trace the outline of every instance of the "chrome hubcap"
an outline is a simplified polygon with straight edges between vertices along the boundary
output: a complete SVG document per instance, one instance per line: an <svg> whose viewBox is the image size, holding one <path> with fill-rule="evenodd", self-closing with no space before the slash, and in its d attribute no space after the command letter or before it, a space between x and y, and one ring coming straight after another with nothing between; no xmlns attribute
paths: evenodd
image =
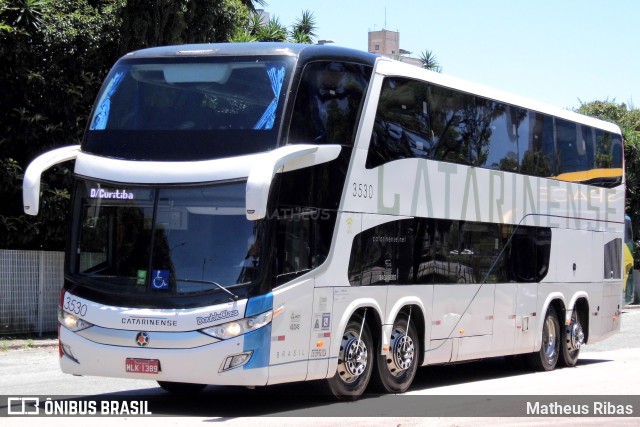
<svg viewBox="0 0 640 427"><path fill-rule="evenodd" d="M392 333L390 342L391 346L392 357L387 358L387 367L392 375L398 376L411 367L415 356L415 348L414 343L410 336L405 334L404 332L396 329Z"/></svg>
<svg viewBox="0 0 640 427"><path fill-rule="evenodd" d="M357 334L353 332L349 332L344 335L342 341L338 364L338 372L343 381L347 383L351 383L357 380L359 376L365 372L367 366L368 356L368 350L364 342L364 341L357 339L359 338Z"/></svg>
<svg viewBox="0 0 640 427"><path fill-rule="evenodd" d="M568 326L566 333L569 338L567 346L570 351L579 350L584 343L584 332L580 324L576 322Z"/></svg>

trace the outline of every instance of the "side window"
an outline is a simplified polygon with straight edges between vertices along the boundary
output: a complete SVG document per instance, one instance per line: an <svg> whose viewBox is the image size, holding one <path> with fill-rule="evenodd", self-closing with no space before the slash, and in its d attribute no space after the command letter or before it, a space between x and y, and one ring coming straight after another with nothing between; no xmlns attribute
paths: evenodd
<svg viewBox="0 0 640 427"><path fill-rule="evenodd" d="M372 168L398 159L416 157L431 158L433 150L428 118L427 91L427 83L400 78L386 78L383 84L377 109L371 141L366 163L366 168Z"/></svg>
<svg viewBox="0 0 640 427"><path fill-rule="evenodd" d="M622 253L622 239L616 238L605 244L604 249L604 265L603 278L606 280L617 279L621 279Z"/></svg>
<svg viewBox="0 0 640 427"><path fill-rule="evenodd" d="M473 283L473 276L471 267L465 264L460 248L459 221L427 219L421 255L417 272L417 283Z"/></svg>
<svg viewBox="0 0 640 427"><path fill-rule="evenodd" d="M478 102L484 105L485 114L489 116L490 122L483 130L490 145L481 153L484 155L478 157L478 165L492 169L513 172L517 172L519 168L519 151L520 147L519 134L519 126L526 114L525 110L488 100L481 100Z"/></svg>
<svg viewBox="0 0 640 427"><path fill-rule="evenodd" d="M328 211L315 209L308 209L295 212L288 208L282 208L276 213L278 217L275 244L275 252L276 256L275 265L276 284L284 283L293 278L316 268L324 262L328 254L336 213Z"/></svg>
<svg viewBox="0 0 640 427"><path fill-rule="evenodd" d="M522 282L537 282L543 280L549 269L551 229L538 227L516 227L508 225L435 219L416 219L391 222L369 229L355 236L350 257L348 275L351 285L426 284L460 284Z"/></svg>
<svg viewBox="0 0 640 427"><path fill-rule="evenodd" d="M623 148L620 136L534 111L521 108L456 90L402 77L388 77L383 81L365 167L370 169L395 160L410 158L420 158L549 178L588 181L589 184L608 187L620 184L623 160ZM610 171L603 173L597 172L575 176L558 176L574 172L591 171L593 169L618 169L617 176Z"/></svg>
<svg viewBox="0 0 640 427"><path fill-rule="evenodd" d="M431 86L429 93L430 119L435 147L434 159L460 164L472 164L472 152L479 147L474 147L474 137L477 130L475 120L476 116L475 97L472 95L437 86Z"/></svg>
<svg viewBox="0 0 640 427"><path fill-rule="evenodd" d="M622 180L623 149L620 136L596 128L594 132L595 138L595 169L590 175L590 184L597 185L608 187L619 185ZM604 174L597 169L611 169Z"/></svg>
<svg viewBox="0 0 640 427"><path fill-rule="evenodd" d="M574 123L559 119L556 119L556 143L558 158L558 174L583 171L588 170L586 152L586 146L583 138L579 137L580 126Z"/></svg>
<svg viewBox="0 0 640 427"><path fill-rule="evenodd" d="M508 279L514 282L537 282L542 280L548 273L551 242L551 230L547 228L525 227L518 227L514 232L506 252L506 263Z"/></svg>
<svg viewBox="0 0 640 427"><path fill-rule="evenodd" d="M388 223L375 227L358 234L354 239L349 264L349 280L352 286L359 286L379 284L403 284L412 283L413 240L415 235L414 220L402 220Z"/></svg>
<svg viewBox="0 0 640 427"><path fill-rule="evenodd" d="M461 263L470 267L473 272L474 279L472 283L491 283L504 282L506 278L500 260L502 246L501 236L499 232L499 226L495 224L466 222L461 224L460 255Z"/></svg>
<svg viewBox="0 0 640 427"><path fill-rule="evenodd" d="M550 177L556 175L554 144L554 139L553 118L544 114L529 111L529 117L528 148L525 153L521 163L521 173L535 176Z"/></svg>
<svg viewBox="0 0 640 427"><path fill-rule="evenodd" d="M372 71L371 67L356 64L328 61L319 61L306 64L297 91L289 133L289 143L325 143L332 144L353 145L359 117L362 105Z"/></svg>
<svg viewBox="0 0 640 427"><path fill-rule="evenodd" d="M595 132L596 136L596 153L595 157L596 161L596 167L601 169L610 168L614 167L613 154L613 141L612 134L598 129L597 128Z"/></svg>
<svg viewBox="0 0 640 427"><path fill-rule="evenodd" d="M588 126L583 125L581 130L582 142L585 148L585 160L586 170L590 170L594 168L595 162L595 154L594 133L594 129Z"/></svg>

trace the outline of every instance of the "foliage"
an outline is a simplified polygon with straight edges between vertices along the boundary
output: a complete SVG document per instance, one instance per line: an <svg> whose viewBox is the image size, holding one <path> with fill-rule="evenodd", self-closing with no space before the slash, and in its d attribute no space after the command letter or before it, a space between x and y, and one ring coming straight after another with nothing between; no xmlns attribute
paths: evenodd
<svg viewBox="0 0 640 427"><path fill-rule="evenodd" d="M245 24L238 28L236 32L230 37L229 41L236 42L287 42L309 44L313 44L314 40L317 36L315 32L317 28L315 18L312 12L305 10L292 26L290 31L281 23L277 17L273 17L267 21L259 14L255 13L243 22Z"/></svg>
<svg viewBox="0 0 640 427"><path fill-rule="evenodd" d="M634 231L634 241L640 239L640 109L630 108L624 103L618 104L614 101L605 100L582 103L576 112L615 123L622 129L624 140L626 186L626 212L631 217ZM636 267L640 265L640 251L636 250Z"/></svg>
<svg viewBox="0 0 640 427"><path fill-rule="evenodd" d="M422 68L423 68L440 73L442 72L442 68L440 64L439 64L435 55L432 50L426 50L421 53L419 58L422 62Z"/></svg>
<svg viewBox="0 0 640 427"><path fill-rule="evenodd" d="M252 0L74 0L0 0L0 110L0 189L3 199L0 209L0 248L25 249L63 249L71 178L70 164L56 166L44 174L42 181L40 213L36 218L23 214L21 187L23 170L34 157L53 148L80 143L93 101L108 70L119 57L128 51L150 46L199 42L225 41L241 23L246 22L254 8Z"/></svg>

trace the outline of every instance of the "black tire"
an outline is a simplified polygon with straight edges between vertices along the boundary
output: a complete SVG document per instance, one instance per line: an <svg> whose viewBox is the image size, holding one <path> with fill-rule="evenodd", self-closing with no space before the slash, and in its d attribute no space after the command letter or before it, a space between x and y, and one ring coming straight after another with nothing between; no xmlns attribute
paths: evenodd
<svg viewBox="0 0 640 427"><path fill-rule="evenodd" d="M560 344L562 332L561 333L560 325L556 311L552 306L549 306L544 321L542 332L542 338L541 347L539 351L527 355L527 361L529 366L533 369L539 371L549 371L554 370L560 357Z"/></svg>
<svg viewBox="0 0 640 427"><path fill-rule="evenodd" d="M337 400L355 400L363 394L370 380L374 361L374 347L371 333L366 323L363 325L362 315L354 314L347 324L342 335L337 369L335 375L331 378L324 380L323 384L326 391Z"/></svg>
<svg viewBox="0 0 640 427"><path fill-rule="evenodd" d="M206 384L202 384L186 383L177 382L157 381L158 385L164 390L173 394L178 394L187 395L196 394L203 390L206 386Z"/></svg>
<svg viewBox="0 0 640 427"><path fill-rule="evenodd" d="M389 354L383 355L378 351L376 366L377 366L377 374L374 378L374 384L376 389L381 392L394 393L404 393L411 385L416 373L420 354L420 347L418 334L414 321L409 322L409 317L402 312L395 321L393 327L390 339L390 347ZM409 323L408 328L407 332L407 323Z"/></svg>
<svg viewBox="0 0 640 427"><path fill-rule="evenodd" d="M577 364L580 348L584 341L584 333L583 331L580 317L576 309L574 308L571 318L571 326L562 325L561 348L561 356L559 361L562 366L573 367Z"/></svg>

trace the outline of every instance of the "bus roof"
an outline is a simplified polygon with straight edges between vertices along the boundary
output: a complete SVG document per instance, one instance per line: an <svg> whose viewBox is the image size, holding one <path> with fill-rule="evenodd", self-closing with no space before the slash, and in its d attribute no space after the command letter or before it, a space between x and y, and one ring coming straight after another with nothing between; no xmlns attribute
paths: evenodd
<svg viewBox="0 0 640 427"><path fill-rule="evenodd" d="M331 45L317 45L286 43L262 42L253 42L251 43L225 43L180 45L149 48L128 53L124 58L195 57L228 56L247 56L258 55L262 56L277 55L300 57L306 59L322 59L331 58L367 64L373 66L378 56L370 53L353 49Z"/></svg>

